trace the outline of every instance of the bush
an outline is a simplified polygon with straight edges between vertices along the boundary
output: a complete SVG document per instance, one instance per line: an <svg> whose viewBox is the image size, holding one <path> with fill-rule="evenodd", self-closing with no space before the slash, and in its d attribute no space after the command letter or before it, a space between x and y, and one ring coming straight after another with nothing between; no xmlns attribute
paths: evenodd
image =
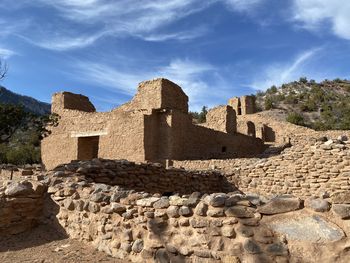
<svg viewBox="0 0 350 263"><path fill-rule="evenodd" d="M296 125L305 126L304 118L301 114L294 112L290 113L289 113L286 119L289 122Z"/></svg>
<svg viewBox="0 0 350 263"><path fill-rule="evenodd" d="M1 161L4 163L9 163L17 165L29 164L38 163L40 162L40 152L39 148L36 148L32 145L20 145L22 146L14 147L7 147L5 150L5 156L4 160Z"/></svg>
<svg viewBox="0 0 350 263"><path fill-rule="evenodd" d="M274 105L273 100L271 97L267 97L265 100L264 104L265 110L268 110L273 109Z"/></svg>

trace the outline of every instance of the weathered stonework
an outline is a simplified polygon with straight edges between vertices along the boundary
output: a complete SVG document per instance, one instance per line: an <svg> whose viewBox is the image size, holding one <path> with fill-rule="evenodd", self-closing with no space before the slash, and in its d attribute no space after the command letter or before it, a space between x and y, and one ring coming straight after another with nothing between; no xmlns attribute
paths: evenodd
<svg viewBox="0 0 350 263"><path fill-rule="evenodd" d="M42 213L46 188L43 184L33 181L22 181L18 182L14 181L5 181L0 189L0 236L8 234L15 234L23 232L30 229L39 223L42 216Z"/></svg>
<svg viewBox="0 0 350 263"><path fill-rule="evenodd" d="M179 86L166 79L156 79L140 83L137 94L131 101L110 112L94 112L94 107L85 96L68 93L58 93L53 96L52 107L52 112L56 113L61 116L58 127L52 127L52 134L42 141L42 159L46 169L51 169L60 164L79 159L86 160L98 157L109 159L126 159L139 162L148 161L165 163L166 160L177 160L240 157L249 156L259 153L265 148L260 139L242 134L236 132L236 114L230 106L223 106L210 111L208 115L208 123L204 125L197 125L192 123L192 119L188 112L188 98Z"/></svg>

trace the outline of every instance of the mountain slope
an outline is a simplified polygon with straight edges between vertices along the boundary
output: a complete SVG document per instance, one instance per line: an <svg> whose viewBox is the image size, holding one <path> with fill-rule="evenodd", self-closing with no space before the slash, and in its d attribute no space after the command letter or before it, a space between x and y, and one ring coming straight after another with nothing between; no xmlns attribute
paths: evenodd
<svg viewBox="0 0 350 263"><path fill-rule="evenodd" d="M50 113L50 104L42 102L39 101L31 97L17 94L9 90L4 87L0 86L0 103L8 104L23 105L24 107L27 111L41 115L48 114Z"/></svg>
<svg viewBox="0 0 350 263"><path fill-rule="evenodd" d="M285 84L280 87L273 86L264 92L258 92L256 96L256 101L258 106L261 110L280 109L285 112L287 121L296 124L312 128L316 130L350 130L350 81L337 79L331 81L327 80L318 83L313 80L308 81L306 78L300 78L300 80Z"/></svg>

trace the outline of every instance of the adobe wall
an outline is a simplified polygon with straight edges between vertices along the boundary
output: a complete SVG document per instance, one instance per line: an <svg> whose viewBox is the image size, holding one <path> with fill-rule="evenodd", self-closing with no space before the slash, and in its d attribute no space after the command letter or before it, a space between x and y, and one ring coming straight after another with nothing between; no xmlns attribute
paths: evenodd
<svg viewBox="0 0 350 263"><path fill-rule="evenodd" d="M43 139L41 144L42 160L46 169L51 169L60 164L68 162L78 159L78 137L90 136L99 136L99 147L98 156L102 158L127 159L135 161L142 161L145 159L144 146L144 115L141 113L118 111L102 113L89 113L72 110L64 110L61 114L58 126L53 128L51 135Z"/></svg>
<svg viewBox="0 0 350 263"><path fill-rule="evenodd" d="M243 115L252 114L256 112L255 96L242 96L240 97L234 97L229 99L228 101L228 105L232 107L238 116L239 115Z"/></svg>
<svg viewBox="0 0 350 263"><path fill-rule="evenodd" d="M191 117L188 113L188 98L179 86L166 79L157 79L146 81L139 84L138 92L131 101L112 111L103 113L91 112L93 106L87 97L65 92L55 94L53 98L53 112L60 115L58 127L50 127L52 133L42 141L42 159L46 169L51 169L60 164L79 159L91 159L95 157L115 159L126 159L139 162L148 161L164 163L168 160L241 157L259 153L264 149L262 140L236 133L236 118L234 110L229 106L221 106L209 111L207 123L200 126L192 123ZM89 141L95 145L88 145ZM98 152L97 156L93 153Z"/></svg>
<svg viewBox="0 0 350 263"><path fill-rule="evenodd" d="M0 190L0 236L20 233L30 229L39 223L42 214L45 192L46 190L44 185L38 182L32 181L3 181Z"/></svg>
<svg viewBox="0 0 350 263"><path fill-rule="evenodd" d="M152 109L171 109L178 110L185 113L188 113L188 98L187 96L178 85L166 79L162 78L146 81L140 83L136 94L131 101L121 106L119 109L126 111L145 110L152 111Z"/></svg>
<svg viewBox="0 0 350 263"><path fill-rule="evenodd" d="M173 166L199 170L216 169L225 173L228 181L234 183L240 189L245 192L252 192L262 194L292 194L300 197L317 196L327 193L331 196L339 192L347 193L350 189L350 141L339 142L336 140L327 143L316 141L320 137L326 136L333 139L345 134L350 138L350 133L342 131L333 131L329 132L313 132L314 135L306 134L302 137L298 139L298 143L282 151L281 154L268 157L261 156L261 158L249 158L222 160L184 161L174 161Z"/></svg>
<svg viewBox="0 0 350 263"><path fill-rule="evenodd" d="M58 113L66 109L71 110L77 110L87 112L95 112L96 110L94 106L89 100L89 98L83 95L79 94L75 94L68 92L62 92L58 93L55 93L52 98L51 111L51 112L56 113Z"/></svg>
<svg viewBox="0 0 350 263"><path fill-rule="evenodd" d="M227 105L223 105L225 106L218 106L209 110L206 116L206 122L204 125L209 128L219 131L227 133L235 133L237 125L236 120L236 113L232 107Z"/></svg>

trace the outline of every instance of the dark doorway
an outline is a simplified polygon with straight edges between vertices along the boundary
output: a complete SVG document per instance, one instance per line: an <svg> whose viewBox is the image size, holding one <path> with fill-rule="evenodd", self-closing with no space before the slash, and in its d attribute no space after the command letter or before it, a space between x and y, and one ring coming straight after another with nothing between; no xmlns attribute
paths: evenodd
<svg viewBox="0 0 350 263"><path fill-rule="evenodd" d="M276 140L276 135L273 129L270 127L266 125L265 124L263 128L264 130L264 141L267 142L275 142Z"/></svg>
<svg viewBox="0 0 350 263"><path fill-rule="evenodd" d="M90 160L98 157L99 140L99 136L92 136L88 137L79 137L78 140L78 160Z"/></svg>
<svg viewBox="0 0 350 263"><path fill-rule="evenodd" d="M256 133L255 124L253 122L249 121L247 123L247 135L250 136L254 137L254 138L256 137Z"/></svg>

